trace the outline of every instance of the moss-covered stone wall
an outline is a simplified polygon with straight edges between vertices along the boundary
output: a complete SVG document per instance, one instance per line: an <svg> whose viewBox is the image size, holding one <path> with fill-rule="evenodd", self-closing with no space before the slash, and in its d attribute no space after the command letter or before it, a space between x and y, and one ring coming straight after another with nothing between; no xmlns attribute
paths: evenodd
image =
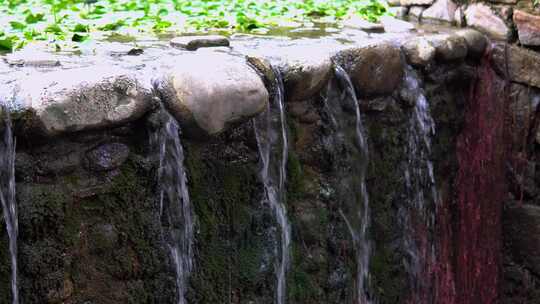
<svg viewBox="0 0 540 304"><path fill-rule="evenodd" d="M43 144L35 144L20 137L16 164L17 198L19 217L19 256L20 292L23 303L171 303L175 297L174 275L171 271L170 262L160 237L160 228L157 220L155 168L147 150L148 135L144 125L135 124L108 131L74 134ZM2 276L2 287L9 286L9 275ZM6 237L2 226L1 243L3 248ZM8 250L0 250L3 261L8 255ZM8 303L3 295L0 302ZM2 266L0 270L4 274L6 267ZM9 291L0 294L9 295Z"/></svg>

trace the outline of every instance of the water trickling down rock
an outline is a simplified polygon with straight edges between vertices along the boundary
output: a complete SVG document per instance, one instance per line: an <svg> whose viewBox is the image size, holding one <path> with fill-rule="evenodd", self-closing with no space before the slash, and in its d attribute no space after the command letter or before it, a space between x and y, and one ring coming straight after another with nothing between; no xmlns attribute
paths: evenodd
<svg viewBox="0 0 540 304"><path fill-rule="evenodd" d="M180 138L180 129L177 122L169 113L165 112L162 128L153 134L151 141L154 148L157 144L159 148L159 161L158 178L161 186L159 204L159 213L162 224L162 233L169 250L175 268L178 297L177 304L187 304L186 298L189 276L193 269L193 249L194 227L192 209L188 190L186 173L184 167L184 153Z"/></svg>
<svg viewBox="0 0 540 304"><path fill-rule="evenodd" d="M286 274L289 267L290 255L291 233L291 229L289 221L287 217L286 202L286 190L285 186L286 178L286 171L288 152L288 142L287 129L284 100L284 86L281 74L278 70L273 70L276 77L276 90L272 105L269 104L265 112L253 119L253 123L258 146L261 165L260 175L263 183L265 192L264 203L269 204L273 212L280 229L280 246L275 245L275 263L276 287L275 304L286 304Z"/></svg>

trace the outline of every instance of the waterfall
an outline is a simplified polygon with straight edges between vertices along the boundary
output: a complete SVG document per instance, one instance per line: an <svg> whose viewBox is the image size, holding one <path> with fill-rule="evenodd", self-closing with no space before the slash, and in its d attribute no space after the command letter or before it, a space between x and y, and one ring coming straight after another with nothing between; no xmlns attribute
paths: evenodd
<svg viewBox="0 0 540 304"><path fill-rule="evenodd" d="M187 304L185 297L190 274L193 269L193 250L194 226L186 174L184 166L184 153L180 138L180 128L176 120L164 110L165 114L162 128L152 135L152 145L159 145L159 161L158 178L160 185L160 197L159 201L160 215L163 227L163 233L175 267L178 296L177 304Z"/></svg>
<svg viewBox="0 0 540 304"><path fill-rule="evenodd" d="M361 118L359 104L354 87L349 76L343 68L336 66L335 71L335 78L338 83L330 82L328 90L328 95L325 101L325 108L333 133L326 145L335 152L334 167L338 172L341 207L339 213L343 217L352 238L355 249L355 255L357 267L356 273L355 304L366 304L375 302L370 293L369 273L371 253L371 243L368 237L370 222L370 215L369 198L366 186L366 173L369 161L368 146ZM339 84L339 89L334 86ZM350 117L352 113L355 117Z"/></svg>
<svg viewBox="0 0 540 304"><path fill-rule="evenodd" d="M435 238L434 231L438 204L440 200L436 185L432 163L430 159L431 151L431 138L435 133L435 123L430 113L428 101L425 96L420 85L420 81L414 70L410 67L405 68L404 88L415 100L414 107L409 117L407 133L406 160L404 171L405 189L405 202L399 208L398 212L401 226L404 232L403 243L408 259L406 266L406 272L408 273L411 292L409 303L434 303L434 281L436 258Z"/></svg>
<svg viewBox="0 0 540 304"><path fill-rule="evenodd" d="M3 214L8 234L9 242L9 247L11 262L11 278L12 304L18 304L19 300L17 276L18 272L17 261L17 249L18 227L17 209L15 197L15 150L16 144L12 132L12 125L8 106L3 105L1 110L5 116L4 134L2 142L0 145L0 153L1 157L0 166L0 201L2 205Z"/></svg>
<svg viewBox="0 0 540 304"><path fill-rule="evenodd" d="M283 80L280 72L274 69L274 73L276 77L276 92L273 100L264 113L260 115L253 120L254 129L257 141L261 163L261 169L260 173L265 192L263 203L268 204L271 208L280 229L280 246L275 245L275 256L277 257L274 265L276 276L276 286L275 304L286 304L286 275L290 260L291 227L287 217L286 202L286 190L285 186L286 178L286 171L288 151L288 145L287 128L284 104L284 89Z"/></svg>

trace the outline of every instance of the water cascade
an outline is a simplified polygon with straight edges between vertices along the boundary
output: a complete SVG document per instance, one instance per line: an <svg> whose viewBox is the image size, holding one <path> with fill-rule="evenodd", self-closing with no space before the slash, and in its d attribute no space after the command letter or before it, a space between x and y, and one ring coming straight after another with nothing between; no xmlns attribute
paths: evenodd
<svg viewBox="0 0 540 304"><path fill-rule="evenodd" d="M336 65L335 76L337 83L329 82L328 95L325 102L325 109L333 135L326 144L335 153L334 166L338 173L338 190L340 202L340 214L344 219L352 238L355 249L355 255L357 265L355 290L356 294L354 302L358 304L374 303L370 291L369 273L371 250L371 242L367 235L370 224L370 218L369 199L365 180L369 161L368 146L361 118L359 104L354 87L346 71Z"/></svg>
<svg viewBox="0 0 540 304"><path fill-rule="evenodd" d="M261 162L261 169L260 173L265 191L265 195L262 202L270 206L280 229L280 246L275 245L275 254L276 258L274 266L276 277L276 286L275 304L286 304L286 275L290 261L291 228L287 217L286 202L286 190L285 186L286 178L286 171L288 151L288 144L287 127L285 114L284 95L284 87L282 77L280 72L274 69L274 73L276 77L276 86L275 95L272 102L264 112L253 120L254 129L259 149L259 154Z"/></svg>
<svg viewBox="0 0 540 304"><path fill-rule="evenodd" d="M15 197L15 148L16 144L12 132L12 125L8 107L2 106L1 110L5 116L5 120L3 140L0 145L0 153L1 157L0 166L0 201L2 205L3 214L6 225L9 241L9 247L11 263L11 278L12 304L19 304L18 284L17 277L18 273L17 260L17 249L18 227L17 209Z"/></svg>
<svg viewBox="0 0 540 304"><path fill-rule="evenodd" d="M430 159L431 151L431 138L435 133L435 123L431 116L428 102L422 90L420 80L412 68L406 67L404 81L404 88L414 100L414 105L408 121L406 153L407 157L404 170L405 190L405 201L400 207L398 212L401 226L404 232L403 237L404 249L407 255L406 271L408 275L411 293L408 303L435 303L434 295L434 280L436 260L436 247L434 231L438 206L440 201L433 170L433 165Z"/></svg>
<svg viewBox="0 0 540 304"><path fill-rule="evenodd" d="M176 282L178 293L178 304L187 304L185 297L190 274L193 269L193 249L194 227L193 217L187 183L187 179L184 164L184 153L180 138L180 129L176 120L166 111L162 128L152 135L152 146L159 145L159 163L158 178L160 185L160 216L163 227L163 233L175 267L176 275Z"/></svg>

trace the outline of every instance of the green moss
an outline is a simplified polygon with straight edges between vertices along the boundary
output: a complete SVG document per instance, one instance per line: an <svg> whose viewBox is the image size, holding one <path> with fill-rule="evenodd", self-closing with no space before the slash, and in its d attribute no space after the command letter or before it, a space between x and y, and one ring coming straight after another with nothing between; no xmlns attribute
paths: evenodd
<svg viewBox="0 0 540 304"><path fill-rule="evenodd" d="M11 298L10 281L11 275L10 258L7 232L3 220L3 217L0 217L2 220L0 220L0 304L11 304Z"/></svg>
<svg viewBox="0 0 540 304"><path fill-rule="evenodd" d="M292 201L301 198L304 194L304 175L301 164L297 155L294 151L290 150L288 155L287 170L287 200Z"/></svg>
<svg viewBox="0 0 540 304"><path fill-rule="evenodd" d="M370 162L368 170L367 187L369 192L372 217L372 224L370 233L375 243L375 249L372 255L371 265L372 286L380 303L399 303L403 301L401 296L406 288L407 281L405 272L401 264L402 254L392 246L400 237L400 228L397 219L397 205L400 201L400 195L403 191L403 182L399 168L406 152L405 133L406 123L395 126L387 123L384 117L373 115L366 120L370 147Z"/></svg>
<svg viewBox="0 0 540 304"><path fill-rule="evenodd" d="M322 299L323 291L319 285L318 281L319 277L313 273L308 273L308 263L306 263L306 258L305 253L299 245L298 243L294 243L292 247L293 263L293 267L289 273L288 282L288 298L297 303L323 303Z"/></svg>
<svg viewBox="0 0 540 304"><path fill-rule="evenodd" d="M189 174L190 195L197 219L197 244L196 253L197 269L191 279L192 288L198 292L190 294L191 301L199 303L220 303L235 295L241 295L242 299L249 299L265 304L271 292L268 286L271 283L273 268L265 258L266 247L268 243L262 218L263 212L260 203L261 186L256 175L255 164L233 163L217 158L202 158L203 146L192 145L187 147L186 163Z"/></svg>

